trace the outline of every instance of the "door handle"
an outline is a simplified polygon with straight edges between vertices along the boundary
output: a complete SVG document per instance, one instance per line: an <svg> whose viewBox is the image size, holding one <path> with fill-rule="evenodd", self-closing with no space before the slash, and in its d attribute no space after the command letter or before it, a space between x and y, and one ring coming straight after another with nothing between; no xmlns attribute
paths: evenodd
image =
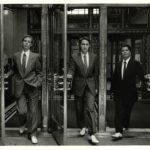
<svg viewBox="0 0 150 150"><path fill-rule="evenodd" d="M54 74L54 91L63 91L64 89L64 76L59 76L61 75ZM67 89L68 91L71 90L72 84L72 78L67 78Z"/></svg>

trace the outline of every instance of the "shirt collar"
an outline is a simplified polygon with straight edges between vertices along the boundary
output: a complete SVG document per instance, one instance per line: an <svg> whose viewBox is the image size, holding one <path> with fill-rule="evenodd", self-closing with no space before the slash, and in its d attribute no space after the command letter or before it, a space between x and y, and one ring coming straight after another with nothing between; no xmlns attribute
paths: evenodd
<svg viewBox="0 0 150 150"><path fill-rule="evenodd" d="M29 55L30 51L31 50L27 50L26 52L23 50L22 49L22 54L26 53L25 54L28 55Z"/></svg>
<svg viewBox="0 0 150 150"><path fill-rule="evenodd" d="M130 56L129 58L125 60L123 59L122 63L126 62L127 65L130 59Z"/></svg>
<svg viewBox="0 0 150 150"><path fill-rule="evenodd" d="M86 55L87 56L90 54L88 52L85 54L81 52L81 55L82 57Z"/></svg>

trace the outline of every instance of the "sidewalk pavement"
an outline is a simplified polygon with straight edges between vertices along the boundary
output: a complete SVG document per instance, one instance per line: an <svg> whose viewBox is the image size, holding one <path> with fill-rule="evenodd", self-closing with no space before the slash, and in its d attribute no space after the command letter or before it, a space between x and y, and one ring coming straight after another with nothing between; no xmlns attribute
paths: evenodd
<svg viewBox="0 0 150 150"><path fill-rule="evenodd" d="M99 140L99 144L95 146L149 146L150 149L150 129L130 129L124 134L124 138L118 141L112 141L111 135L114 133L114 129L110 128L107 128L105 133L97 133L96 135ZM79 129L67 129L67 142L65 146L92 146L92 144L88 141L88 137L87 133L84 137L80 137L79 134ZM5 146L32 146L33 144L27 139L27 135L19 135L17 131L7 131L6 134L5 142ZM35 146L57 146L57 144L52 135L46 132L39 132L38 139L39 141L37 145Z"/></svg>
<svg viewBox="0 0 150 150"><path fill-rule="evenodd" d="M120 140L116 141L112 141L111 135L114 133L114 129L107 128L105 133L97 133L96 135L99 140L99 144L96 146L114 146L118 145L122 146L127 145L125 146L130 145L128 146L133 145L131 146L135 145L150 146L150 129L130 129L124 133L124 137ZM79 134L79 129L69 129L68 131L68 135L69 137L67 141L67 145L73 146L71 145L78 146L82 145L87 146L93 145L88 141L88 135L83 136L85 137L80 137Z"/></svg>

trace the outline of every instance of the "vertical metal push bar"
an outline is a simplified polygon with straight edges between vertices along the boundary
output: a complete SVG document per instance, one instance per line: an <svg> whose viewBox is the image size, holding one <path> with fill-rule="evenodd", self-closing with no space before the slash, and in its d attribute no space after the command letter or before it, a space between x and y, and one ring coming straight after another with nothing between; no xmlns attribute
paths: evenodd
<svg viewBox="0 0 150 150"><path fill-rule="evenodd" d="M5 103L4 99L5 101L4 96L5 96L4 89L4 59L3 61L4 57L3 58L4 54L4 31L3 16L3 6L1 3L0 8L0 16L1 14L0 18L1 28L0 27L1 32L0 30L1 34L1 51L0 55L1 53L0 57L1 65L0 64L1 68L0 67L1 71L1 91L0 89L1 95L1 100L0 98L1 102L1 112L0 110L1 114L1 121L0 119L1 123L1 141L4 146L5 142L5 112L4 114L5 110L4 112L5 107Z"/></svg>
<svg viewBox="0 0 150 150"><path fill-rule="evenodd" d="M101 6L99 10L100 10L99 19L99 41L100 45L99 60L99 68L100 72L99 77L99 114L98 112L99 116L98 118L99 120L99 124L98 128L99 132L105 132L106 130L106 123L105 125L106 119L106 77L108 76L106 76L107 56L107 7L105 6Z"/></svg>
<svg viewBox="0 0 150 150"><path fill-rule="evenodd" d="M64 145L66 145L67 139L67 6L65 3L64 8L64 32L63 30L64 36L63 40L64 46L64 135L63 142L64 140Z"/></svg>

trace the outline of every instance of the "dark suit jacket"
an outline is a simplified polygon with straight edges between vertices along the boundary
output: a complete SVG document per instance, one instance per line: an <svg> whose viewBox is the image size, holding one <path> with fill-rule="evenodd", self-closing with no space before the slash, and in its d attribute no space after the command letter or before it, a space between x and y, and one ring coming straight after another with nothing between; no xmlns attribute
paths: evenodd
<svg viewBox="0 0 150 150"><path fill-rule="evenodd" d="M136 76L137 76L141 79L139 80L145 81L144 77L145 73L140 63L139 62L132 59L130 59L127 66L124 77L124 79L122 79L121 73L122 61L117 64L114 72L112 80L111 91L114 92L115 99L116 99L121 96L121 97L128 98L134 101L138 100L137 99L137 95L136 82Z"/></svg>
<svg viewBox="0 0 150 150"><path fill-rule="evenodd" d="M97 88L98 78L98 69L97 58L95 54L89 53L89 66L87 72L85 73L82 59L81 54L82 53L77 53L72 55L72 60L69 68L69 72L68 73L73 75L73 91L76 96L82 96L86 85L88 86L90 90L93 95L96 95L95 90Z"/></svg>
<svg viewBox="0 0 150 150"><path fill-rule="evenodd" d="M31 86L36 88L41 86L42 82L42 69L41 65L40 58L39 54L34 53L30 51L30 53L26 69L25 74L23 74L23 72L21 64L21 52L18 52L14 54L13 58L13 62L12 71L14 75L14 87L15 95L17 98L21 96L24 86L25 83Z"/></svg>

